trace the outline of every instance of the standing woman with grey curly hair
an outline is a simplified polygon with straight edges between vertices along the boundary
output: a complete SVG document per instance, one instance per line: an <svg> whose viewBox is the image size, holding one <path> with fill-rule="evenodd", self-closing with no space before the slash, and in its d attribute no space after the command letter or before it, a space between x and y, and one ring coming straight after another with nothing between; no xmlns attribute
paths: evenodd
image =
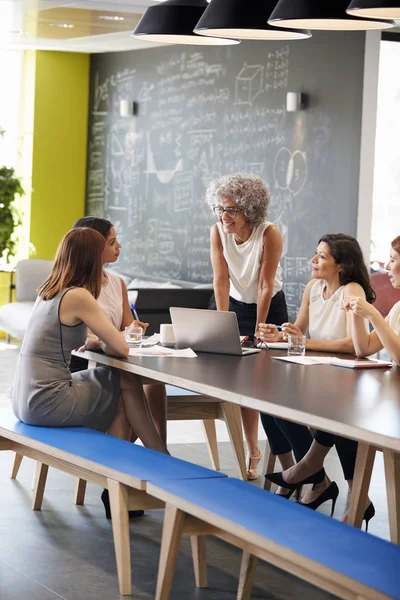
<svg viewBox="0 0 400 600"><path fill-rule="evenodd" d="M233 311L237 314L240 334L253 338L257 336L257 324L267 322L279 325L288 320L287 308L282 286L281 268L279 263L283 246L281 233L277 227L267 220L269 201L268 190L262 179L254 175L237 173L213 181L209 184L206 194L207 202L219 220L211 229L211 256L215 301L215 308L220 311ZM258 430L259 412L242 406L242 419L248 449L247 468L248 479L258 479L257 466L261 458L261 453L258 447ZM263 419L264 428L269 436L266 426ZM271 427L276 427L271 418Z"/></svg>

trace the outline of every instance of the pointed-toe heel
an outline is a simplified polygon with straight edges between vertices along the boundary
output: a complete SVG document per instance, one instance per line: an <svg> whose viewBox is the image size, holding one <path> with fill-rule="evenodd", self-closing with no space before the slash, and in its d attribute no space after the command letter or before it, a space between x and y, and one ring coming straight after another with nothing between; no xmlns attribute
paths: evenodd
<svg viewBox="0 0 400 600"><path fill-rule="evenodd" d="M293 494L294 491L295 493L296 502L299 503L302 489L302 486L299 487L290 489L288 493L284 494L277 494L275 491L274 495L276 495L282 498L287 499L289 500Z"/></svg>
<svg viewBox="0 0 400 600"><path fill-rule="evenodd" d="M372 502L371 502L365 511L364 514L363 520L367 521L366 522L366 531L368 531L368 528L369 522L375 515L375 508Z"/></svg>
<svg viewBox="0 0 400 600"><path fill-rule="evenodd" d="M104 489L101 495L101 499L103 503L105 511L106 518L110 520L112 519L111 510L110 506L109 493L108 489ZM129 511L129 518L135 518L140 517L144 515L144 511L142 510L133 510Z"/></svg>
<svg viewBox="0 0 400 600"><path fill-rule="evenodd" d="M297 489L302 486L308 484L315 484L322 483L326 476L324 469L321 470L305 479L296 483L292 484L286 482L283 478L283 472L269 473L265 474L265 478L279 486L289 489Z"/></svg>
<svg viewBox="0 0 400 600"><path fill-rule="evenodd" d="M332 481L328 487L312 502L308 503L300 503L301 505L311 509L311 510L315 510L319 508L322 504L329 500L332 500L331 517L333 516L336 504L337 498L339 494L339 490L336 482Z"/></svg>

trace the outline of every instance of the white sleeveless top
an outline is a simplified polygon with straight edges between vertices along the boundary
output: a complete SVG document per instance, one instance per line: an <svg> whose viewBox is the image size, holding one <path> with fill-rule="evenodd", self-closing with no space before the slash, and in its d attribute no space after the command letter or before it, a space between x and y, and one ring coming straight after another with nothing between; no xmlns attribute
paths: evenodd
<svg viewBox="0 0 400 600"><path fill-rule="evenodd" d="M272 223L267 221L263 223L253 230L248 240L241 244L237 244L234 238L234 234L226 234L223 230L222 224L219 221L217 224L223 248L223 254L228 266L230 282L230 296L239 301L250 304L257 303L259 273L263 247L263 236L265 231ZM282 289L282 270L279 264L275 274L273 292L273 296Z"/></svg>
<svg viewBox="0 0 400 600"><path fill-rule="evenodd" d="M400 336L400 301L393 306L388 315L388 322L390 327L394 332L396 335Z"/></svg>
<svg viewBox="0 0 400 600"><path fill-rule="evenodd" d="M330 298L325 300L323 296L323 292L326 285L325 280L316 280L310 291L309 318L309 334L311 339L322 340L329 340L342 339L347 337L346 325L347 325L346 311L341 309L344 297L344 286L341 286Z"/></svg>
<svg viewBox="0 0 400 600"><path fill-rule="evenodd" d="M120 277L117 276L109 272L106 272L107 279L106 283L102 285L100 294L97 301L103 311L114 326L120 331L121 328L123 313L123 307L122 286Z"/></svg>

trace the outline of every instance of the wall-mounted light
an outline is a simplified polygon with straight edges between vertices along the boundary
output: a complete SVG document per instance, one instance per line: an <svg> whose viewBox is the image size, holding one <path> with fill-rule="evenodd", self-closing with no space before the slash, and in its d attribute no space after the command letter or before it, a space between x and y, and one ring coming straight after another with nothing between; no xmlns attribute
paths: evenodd
<svg viewBox="0 0 400 600"><path fill-rule="evenodd" d="M353 0L350 4L347 10L348 14L358 17L386 19L400 19L400 0Z"/></svg>
<svg viewBox="0 0 400 600"><path fill-rule="evenodd" d="M137 102L131 101L124 99L120 101L120 117L128 117L137 116L138 114L139 107Z"/></svg>
<svg viewBox="0 0 400 600"><path fill-rule="evenodd" d="M132 34L132 38L154 42L180 44L203 45L229 45L241 43L236 39L217 38L205 37L196 35L193 31L195 27L208 5L207 0L166 0L148 7Z"/></svg>
<svg viewBox="0 0 400 600"><path fill-rule="evenodd" d="M296 112L304 108L305 108L305 94L297 92L288 92L286 96L286 112Z"/></svg>
<svg viewBox="0 0 400 600"><path fill-rule="evenodd" d="M311 37L311 32L307 30L279 28L268 25L268 20L277 4L277 0L212 0L194 29L195 33L205 36L260 40L280 40L303 39Z"/></svg>
<svg viewBox="0 0 400 600"><path fill-rule="evenodd" d="M395 26L394 21L389 21L373 19L360 19L346 13L349 0L279 0L279 1L269 20L270 24L278 27L303 28L307 28L311 30L374 30L387 29Z"/></svg>

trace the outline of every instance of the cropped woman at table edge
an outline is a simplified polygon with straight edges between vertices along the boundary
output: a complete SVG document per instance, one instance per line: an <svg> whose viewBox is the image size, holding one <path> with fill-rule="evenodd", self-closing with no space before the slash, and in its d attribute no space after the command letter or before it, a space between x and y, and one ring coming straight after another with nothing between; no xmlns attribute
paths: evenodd
<svg viewBox="0 0 400 600"><path fill-rule="evenodd" d="M240 333L252 338L256 336L257 323L268 320L279 325L287 319L287 308L282 286L281 268L279 263L282 251L282 237L278 227L266 220L269 203L268 189L260 177L250 174L237 173L211 181L206 191L206 201L217 217L219 222L211 227L211 258L216 309L220 311L234 311L237 315ZM248 449L247 475L249 479L258 479L257 466L261 458L261 453L258 447L258 411L242 407L242 421ZM263 422L264 428L275 427L275 423L266 416ZM283 465L288 466L284 457L280 457Z"/></svg>
<svg viewBox="0 0 400 600"><path fill-rule="evenodd" d="M260 324L260 338L266 341L276 341L290 334L305 334L308 330L311 338L306 343L309 350L354 353L354 347L352 339L352 320L344 309L344 299L348 296L365 299L370 303L374 302L375 294L372 289L369 276L360 247L356 239L345 234L327 234L320 239L312 264L313 279L307 284L296 322L283 324L284 332L279 334L273 325ZM358 445L356 441L317 430L309 450L297 464L281 473L266 474L266 477L287 490L299 489L304 483L313 483L313 489L303 499L303 504L315 509L327 500L332 500L332 515L338 492L337 484L328 479L322 466L324 460L317 471L307 472L308 464L313 461L317 449L321 449L325 457L331 447L335 444L345 477L351 490ZM289 438L292 446L296 447L297 439L291 437L289 429ZM284 421L275 419L287 434ZM366 328L365 320L362 326Z"/></svg>
<svg viewBox="0 0 400 600"><path fill-rule="evenodd" d="M368 356L377 352L385 348L396 364L400 365L400 301L393 306L385 319L376 308L367 303L361 298L350 296L345 303L345 307L351 314L353 326L353 339L357 356L362 357ZM400 235L391 242L390 258L385 266L392 285L395 288L400 289ZM363 318L367 318L375 329L369 334L362 326Z"/></svg>
<svg viewBox="0 0 400 600"><path fill-rule="evenodd" d="M115 274L104 270L104 266L117 261L122 247L118 240L116 230L110 221L100 217L92 216L87 216L77 220L72 227L88 227L97 231L105 238L106 244L102 256L103 270L101 291L97 301L104 312L116 328L122 331L134 321L129 303L127 289L123 280ZM166 424L167 416L167 401L165 385L160 383L152 382L143 386L144 391L156 426L162 440L166 444L167 432ZM83 360L72 357L74 368ZM145 331L149 324L136 321ZM133 379L142 380L138 375L128 374ZM86 346L91 344L89 335Z"/></svg>

